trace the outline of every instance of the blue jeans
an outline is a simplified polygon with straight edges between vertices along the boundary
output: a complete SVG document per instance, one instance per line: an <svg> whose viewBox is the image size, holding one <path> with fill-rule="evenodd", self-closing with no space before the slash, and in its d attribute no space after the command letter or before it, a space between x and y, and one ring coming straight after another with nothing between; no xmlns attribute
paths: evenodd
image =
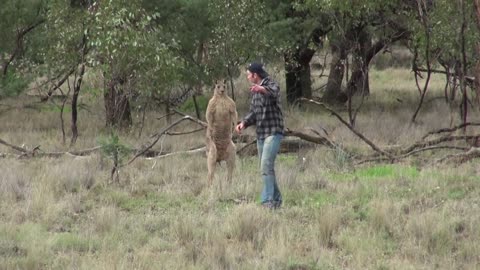
<svg viewBox="0 0 480 270"><path fill-rule="evenodd" d="M260 159L260 164L263 182L264 183L263 190L261 194L261 204L265 203L270 202L276 205L276 206L280 206L282 202L282 197L279 189L277 183L274 168L275 160L280 148L281 141L283 138L283 134L276 134L267 137L261 140L257 140L257 146L258 152Z"/></svg>

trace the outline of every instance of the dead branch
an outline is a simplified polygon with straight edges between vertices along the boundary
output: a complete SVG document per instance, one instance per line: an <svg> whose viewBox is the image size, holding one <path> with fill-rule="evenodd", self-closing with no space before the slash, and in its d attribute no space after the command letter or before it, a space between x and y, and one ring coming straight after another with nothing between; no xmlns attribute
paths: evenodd
<svg viewBox="0 0 480 270"><path fill-rule="evenodd" d="M326 104L310 99L302 98L299 100L308 102L322 106L324 108L332 114L356 135L366 143L375 151L379 153L388 157L393 160L394 158L391 154L386 152L382 150L373 143L359 132L357 131L346 121L337 113L332 109L325 105Z"/></svg>
<svg viewBox="0 0 480 270"><path fill-rule="evenodd" d="M10 144L5 141L1 139L0 140L0 144L2 144L14 149L15 150L16 150L23 153L27 153L30 152L26 149L22 147L17 146Z"/></svg>
<svg viewBox="0 0 480 270"><path fill-rule="evenodd" d="M438 134L448 132L453 132L459 129L461 129L468 126L480 126L480 123L476 123L466 122L468 123L463 123L457 126L450 128L444 128L429 132L425 135L422 138L422 140L426 139L429 136L434 134Z"/></svg>
<svg viewBox="0 0 480 270"><path fill-rule="evenodd" d="M131 159L125 164L119 165L118 168L120 168L130 164L137 158L145 153L156 144L163 135L169 130L177 125L183 121L188 120L198 123L198 118L197 120L191 117L192 116L185 115L185 116L177 120L176 121L160 131L154 135L156 137L155 140L142 150L140 151Z"/></svg>
<svg viewBox="0 0 480 270"><path fill-rule="evenodd" d="M190 120L206 128L207 126L208 128L208 124L206 122L202 121L197 118L195 118L180 111L175 109L170 109L174 112L184 117L188 117L189 119Z"/></svg>
<svg viewBox="0 0 480 270"><path fill-rule="evenodd" d="M465 151L469 149L468 147L450 146L447 145L443 146L431 146L418 149L412 151L402 155L398 156L394 159L399 160L400 160L416 154L421 152L434 150L443 149L451 149ZM387 161L391 160L385 157L376 157L374 158L369 158L358 161L353 164L358 165L359 165L371 162L376 162Z"/></svg>
<svg viewBox="0 0 480 270"><path fill-rule="evenodd" d="M457 154L453 154L447 155L446 156L435 161L433 162L436 163L441 163L451 161L457 161L458 163L462 163L466 162L475 158L480 158L480 148L476 147L472 147L469 151Z"/></svg>
<svg viewBox="0 0 480 270"><path fill-rule="evenodd" d="M144 158L148 160L153 160L153 159L157 160L159 159L177 155L186 154L194 154L201 153L206 151L206 146L190 150L184 151L173 152L159 155L157 156Z"/></svg>
<svg viewBox="0 0 480 270"><path fill-rule="evenodd" d="M101 149L101 146L97 146L92 148L81 150L76 151L56 152L44 152L40 149L40 145L39 145L35 147L31 150L27 149L26 148L14 145L7 142L2 139L0 139L0 144L6 145L7 146L21 153L18 157L60 157L66 155L79 156L83 156L88 155Z"/></svg>
<svg viewBox="0 0 480 270"><path fill-rule="evenodd" d="M339 148L339 146L328 138L324 137L317 133L317 136L313 136L299 131L293 130L286 128L284 134L286 136L294 136L306 141L322 145L328 146L332 148Z"/></svg>
<svg viewBox="0 0 480 270"><path fill-rule="evenodd" d="M400 151L400 154L406 154L415 150L416 149L424 148L427 147L440 144L440 143L457 141L466 140L472 140L477 138L480 134L475 134L477 135L472 135L464 136L466 135L453 136L449 135L443 136L439 138L427 141L420 141L415 143L409 147L405 149Z"/></svg>
<svg viewBox="0 0 480 270"><path fill-rule="evenodd" d="M98 146L94 147L82 150L75 151L59 152L50 152L38 153L37 155L49 157L60 157L64 155L83 156L85 156L98 151L102 149L102 146Z"/></svg>
<svg viewBox="0 0 480 270"><path fill-rule="evenodd" d="M164 134L172 136L185 135L194 133L205 130L205 128L201 127L203 128L199 128L194 130L182 132L167 132Z"/></svg>
<svg viewBox="0 0 480 270"><path fill-rule="evenodd" d="M255 144L256 144L257 140L256 139L246 144L241 148L236 151L237 154L240 155L245 155L247 151L245 150L247 149L251 146Z"/></svg>
<svg viewBox="0 0 480 270"><path fill-rule="evenodd" d="M432 73L443 74L448 75L453 77L457 77L458 75L454 73L440 70L432 69L429 71ZM473 84L475 80L475 78L470 76L464 76L465 81L470 84ZM413 70L415 72L427 72L427 69L416 67L414 67Z"/></svg>
<svg viewBox="0 0 480 270"><path fill-rule="evenodd" d="M168 113L160 117L155 118L158 120L161 120L162 119L170 116L175 114L175 112L171 112L169 113Z"/></svg>

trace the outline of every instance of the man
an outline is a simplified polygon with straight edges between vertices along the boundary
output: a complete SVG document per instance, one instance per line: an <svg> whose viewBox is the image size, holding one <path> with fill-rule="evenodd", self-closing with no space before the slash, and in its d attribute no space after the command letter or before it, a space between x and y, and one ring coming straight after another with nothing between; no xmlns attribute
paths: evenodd
<svg viewBox="0 0 480 270"><path fill-rule="evenodd" d="M275 160L280 148L281 141L283 137L284 124L280 98L280 89L277 83L272 80L264 69L262 64L254 62L247 67L247 79L253 84L250 88L252 95L249 112L242 121L235 127L236 131L240 134L242 130L252 125L256 125L257 143L257 147L260 160L262 177L264 185L261 195L261 202L263 206L271 209L275 209L280 207L282 203L282 197L277 184L274 168Z"/></svg>

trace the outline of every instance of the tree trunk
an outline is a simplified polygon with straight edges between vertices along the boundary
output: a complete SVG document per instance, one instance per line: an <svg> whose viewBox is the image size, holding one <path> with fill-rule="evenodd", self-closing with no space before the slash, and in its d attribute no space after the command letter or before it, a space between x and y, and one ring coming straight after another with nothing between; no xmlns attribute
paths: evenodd
<svg viewBox="0 0 480 270"><path fill-rule="evenodd" d="M198 119L202 119L202 116L196 97L199 96L203 95L202 82L203 81L199 78L197 82L194 87L194 92L192 96L195 108L196 115ZM197 46L196 58L196 62L199 66L203 64L205 59L206 50L204 42L200 42L198 48ZM171 123L171 117L169 116L170 110L170 103L169 105L167 101L167 106L166 110L167 116L167 124ZM233 86L232 88L232 96L233 94Z"/></svg>
<svg viewBox="0 0 480 270"><path fill-rule="evenodd" d="M72 136L70 144L71 147L75 144L78 137L78 128L77 124L78 114L77 110L78 98L85 70L85 64L83 63L80 68L80 72L79 77L74 84L74 90L72 98L72 120L71 124Z"/></svg>
<svg viewBox="0 0 480 270"><path fill-rule="evenodd" d="M314 50L306 48L294 51L293 55L287 54L284 57L285 62L286 80L286 86L287 100L288 104L294 104L299 98L303 97L307 98L311 98L312 94L311 81L311 77L310 62L315 52Z"/></svg>
<svg viewBox="0 0 480 270"><path fill-rule="evenodd" d="M122 78L114 78L110 80L105 91L104 96L104 100L106 112L106 126L111 127L115 127L126 128L132 125L132 121L129 102L127 95L124 92L123 86L125 85L125 80Z"/></svg>
<svg viewBox="0 0 480 270"><path fill-rule="evenodd" d="M86 57L88 51L86 34L84 34L82 40L82 55L80 70L78 78L74 82L74 92L72 98L72 123L71 121L72 136L70 144L71 147L75 144L78 137L78 133L77 120L78 116L77 111L77 106L78 98L82 83L84 74L85 72L85 55Z"/></svg>
<svg viewBox="0 0 480 270"><path fill-rule="evenodd" d="M475 87L477 98L477 103L480 103L480 43L478 40L477 43L476 47L477 55L477 61L475 69ZM475 11L476 17L477 27L480 32L480 0L474 0Z"/></svg>
<svg viewBox="0 0 480 270"><path fill-rule="evenodd" d="M365 95L369 95L369 78L368 76L369 64L371 60L377 52L369 52L373 49L370 34L363 28L356 33L354 43L356 45L353 53L352 68L352 74L347 85L347 94L349 97L357 93ZM384 47L383 44L380 49Z"/></svg>
<svg viewBox="0 0 480 270"><path fill-rule="evenodd" d="M342 103L346 101L343 94L342 95L341 87L345 71L345 63L347 56L347 52L346 47L343 43L337 42L332 42L331 49L332 53L332 57L330 67L330 71L327 82L326 90L321 100L331 104L340 102Z"/></svg>
<svg viewBox="0 0 480 270"><path fill-rule="evenodd" d="M200 109L198 103L196 99L196 94L194 93L192 97L193 101L196 114L197 119L202 119L201 116Z"/></svg>

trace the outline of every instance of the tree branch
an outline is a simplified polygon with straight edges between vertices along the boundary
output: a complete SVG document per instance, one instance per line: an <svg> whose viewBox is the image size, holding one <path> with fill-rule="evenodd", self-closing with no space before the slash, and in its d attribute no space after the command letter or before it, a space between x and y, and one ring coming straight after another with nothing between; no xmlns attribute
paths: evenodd
<svg viewBox="0 0 480 270"><path fill-rule="evenodd" d="M359 132L357 131L346 121L337 113L333 110L331 109L323 103L315 101L311 99L302 98L299 100L308 102L322 106L324 108L332 114L356 135L366 143L375 151L390 158L392 160L396 159L391 154L386 152L382 150L373 143Z"/></svg>

